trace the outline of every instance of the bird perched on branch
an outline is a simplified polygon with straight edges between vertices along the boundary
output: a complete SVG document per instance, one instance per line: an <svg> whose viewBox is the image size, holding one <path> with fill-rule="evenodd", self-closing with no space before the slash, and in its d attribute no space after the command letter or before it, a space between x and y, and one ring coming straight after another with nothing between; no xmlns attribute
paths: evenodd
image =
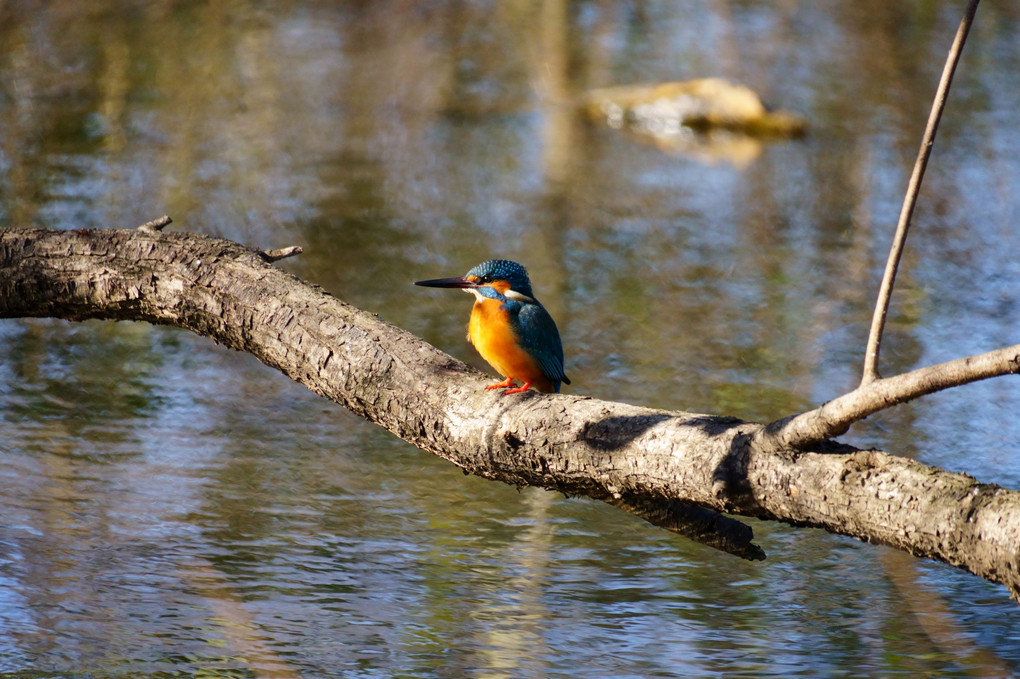
<svg viewBox="0 0 1020 679"><path fill-rule="evenodd" d="M527 271L520 264L506 260L489 260L474 267L465 276L421 281L414 283L419 286L463 289L476 297L469 323L468 339L484 359L501 375L507 379L503 382L491 385L486 389L504 388L506 394L524 392L530 387L542 392L560 392L561 383L571 384L564 371L564 357L560 336L554 321L540 302L534 297ZM524 386L512 388L516 379Z"/></svg>

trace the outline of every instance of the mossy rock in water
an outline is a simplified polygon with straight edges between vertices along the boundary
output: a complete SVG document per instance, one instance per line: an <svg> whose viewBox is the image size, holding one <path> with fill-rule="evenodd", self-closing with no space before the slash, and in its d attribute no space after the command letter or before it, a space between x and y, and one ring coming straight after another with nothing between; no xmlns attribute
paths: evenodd
<svg viewBox="0 0 1020 679"><path fill-rule="evenodd" d="M706 78L687 81L647 85L620 86L593 90L586 94L583 101L584 110L593 119L604 122L613 128L630 127L636 131L658 136L680 134L684 128L705 131L723 129L755 136L770 137L795 137L806 133L807 123L803 117L788 111L770 111L755 92L748 87L717 78Z"/></svg>

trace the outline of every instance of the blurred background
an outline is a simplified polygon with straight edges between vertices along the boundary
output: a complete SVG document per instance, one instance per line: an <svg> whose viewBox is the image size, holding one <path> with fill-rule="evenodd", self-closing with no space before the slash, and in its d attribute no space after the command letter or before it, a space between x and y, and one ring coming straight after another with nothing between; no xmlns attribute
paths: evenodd
<svg viewBox="0 0 1020 679"><path fill-rule="evenodd" d="M483 368L464 338L469 297L411 286L418 279L457 275L490 256L520 260L562 331L573 394L766 421L821 403L855 386L880 273L939 74L965 3L940 1L780 2L449 2L0 0L0 227L129 228L166 213L181 228L268 248L300 244L306 253L279 265ZM245 356L183 331L128 323L11 320L0 322L0 671L3 677L290 677L1007 676L1020 670L1020 613L1004 589L948 567L817 531L754 522L767 562L747 563L663 532L599 503L483 481L393 438ZM1017 343L1019 322L1020 4L984 3L965 51L921 196L883 347L885 374ZM590 88L711 76L745 83L771 104L806 115L812 127L805 139L767 142L738 138L739 154L653 142L582 119L572 104ZM944 392L869 418L844 439L1020 488L1020 386L1004 378Z"/></svg>

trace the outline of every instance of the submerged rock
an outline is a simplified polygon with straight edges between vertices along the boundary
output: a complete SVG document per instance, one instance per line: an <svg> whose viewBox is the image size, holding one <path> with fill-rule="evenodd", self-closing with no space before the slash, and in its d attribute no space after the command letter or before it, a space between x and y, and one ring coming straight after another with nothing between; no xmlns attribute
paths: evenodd
<svg viewBox="0 0 1020 679"><path fill-rule="evenodd" d="M624 129L664 151L690 156L707 163L728 162L740 167L748 165L762 153L764 141L797 137L807 132L807 120L793 112L768 110L754 90L716 77L686 81L647 85L620 86L591 90L582 98L582 109L589 118L615 129Z"/></svg>
<svg viewBox="0 0 1020 679"><path fill-rule="evenodd" d="M748 87L717 78L706 78L687 81L647 85L620 86L591 90L584 98L584 109L589 116L614 128L628 127L635 131L658 136L681 135L685 130L704 131L720 129L761 137L795 137L806 133L807 123L803 117L788 111L770 111L755 92Z"/></svg>

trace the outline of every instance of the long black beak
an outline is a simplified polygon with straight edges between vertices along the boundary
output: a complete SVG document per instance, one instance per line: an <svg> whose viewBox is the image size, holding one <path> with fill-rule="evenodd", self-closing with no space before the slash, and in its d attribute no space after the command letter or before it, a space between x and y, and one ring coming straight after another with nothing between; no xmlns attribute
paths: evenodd
<svg viewBox="0 0 1020 679"><path fill-rule="evenodd" d="M473 282L462 276L463 277L457 277L426 280L413 283L418 286L444 288L456 288L465 289L478 287L477 283Z"/></svg>

